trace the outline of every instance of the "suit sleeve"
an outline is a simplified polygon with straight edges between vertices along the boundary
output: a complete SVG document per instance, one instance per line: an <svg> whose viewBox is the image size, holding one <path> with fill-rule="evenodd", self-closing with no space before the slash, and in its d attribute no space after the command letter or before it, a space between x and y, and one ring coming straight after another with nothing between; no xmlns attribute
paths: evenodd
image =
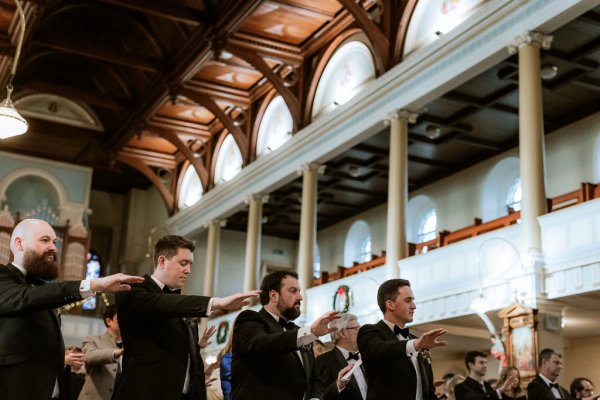
<svg viewBox="0 0 600 400"><path fill-rule="evenodd" d="M118 308L142 318L157 317L206 317L210 297L191 295L166 295L148 290L139 285L132 285L132 289L129 291L117 293L116 297Z"/></svg>
<svg viewBox="0 0 600 400"><path fill-rule="evenodd" d="M18 315L57 308L69 303L81 300L81 296L79 290L80 281L75 281L60 283L53 282L38 286L31 286L14 281L8 276L8 272L3 272L0 276L0 315L8 316L13 315Z"/></svg>
<svg viewBox="0 0 600 400"><path fill-rule="evenodd" d="M97 338L89 336L84 339L83 344L82 350L85 355L85 362L86 366L95 366L99 365L115 363L116 362L113 358L113 353L114 349L110 348L102 349L98 347Z"/></svg>
<svg viewBox="0 0 600 400"><path fill-rule="evenodd" d="M297 331L293 330L284 332L269 332L267 324L256 311L246 310L237 317L234 327L233 340L233 354L238 354L242 356L255 357L265 357L292 352L298 350L297 341Z"/></svg>
<svg viewBox="0 0 600 400"><path fill-rule="evenodd" d="M359 331L357 340L360 353L363 360L370 363L384 362L400 358L408 358L406 351L406 347L408 340L400 341L396 339L388 340L374 325L364 325Z"/></svg>
<svg viewBox="0 0 600 400"><path fill-rule="evenodd" d="M456 400L476 400L485 399L485 397L479 395L469 388L467 385L463 384L458 384L455 388L455 394Z"/></svg>

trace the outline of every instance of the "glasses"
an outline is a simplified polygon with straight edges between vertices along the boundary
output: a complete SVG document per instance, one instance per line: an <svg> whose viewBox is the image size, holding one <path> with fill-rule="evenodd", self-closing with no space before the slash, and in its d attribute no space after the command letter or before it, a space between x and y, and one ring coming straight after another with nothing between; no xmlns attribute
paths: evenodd
<svg viewBox="0 0 600 400"><path fill-rule="evenodd" d="M347 327L343 329L346 330L350 330L355 329L357 330L361 327L359 326L355 327Z"/></svg>

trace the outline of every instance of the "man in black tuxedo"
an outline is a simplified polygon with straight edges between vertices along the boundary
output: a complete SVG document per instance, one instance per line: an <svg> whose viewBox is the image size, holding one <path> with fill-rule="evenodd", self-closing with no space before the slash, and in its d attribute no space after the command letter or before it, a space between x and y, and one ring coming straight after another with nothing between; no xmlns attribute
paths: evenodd
<svg viewBox="0 0 600 400"><path fill-rule="evenodd" d="M502 394L510 389L517 379L513 377L509 377L500 388L494 390L488 382L484 378L487 372L487 355L479 351L472 351L467 353L465 360L465 364L469 372L469 376L461 383L455 386L455 396L457 400L474 400L497 399L502 399Z"/></svg>
<svg viewBox="0 0 600 400"><path fill-rule="evenodd" d="M367 400L377 400L391 397L414 400L437 400L433 379L429 349L448 344L444 341L438 341L437 338L448 331L441 328L427 332L419 338L409 333L405 324L413 321L413 315L416 308L414 297L409 281L402 279L392 279L384 282L378 289L377 298L378 305L382 312L384 318L375 325L364 325L358 332L358 346L366 373L368 387Z"/></svg>
<svg viewBox="0 0 600 400"><path fill-rule="evenodd" d="M14 229L9 243L14 262L0 267L0 397L4 400L33 400L59 398L65 398L68 393L67 386L62 372L65 359L64 344L55 308L92 296L98 291L118 291L130 289L129 283L141 282L142 278L119 274L101 278L59 283L44 281L55 280L58 276L58 268L55 243L56 235L51 226L43 220L35 219L24 219Z"/></svg>
<svg viewBox="0 0 600 400"><path fill-rule="evenodd" d="M354 363L360 359L357 343L357 336L360 326L357 316L352 314L347 313L341 315L341 318L333 321L329 326L336 329L330 335L335 346L332 351L327 352L316 358L317 370L323 386L323 392L325 400L365 400L367 392L367 385L362 366L357 368L353 373L349 380L342 379L347 372L351 369Z"/></svg>
<svg viewBox="0 0 600 400"><path fill-rule="evenodd" d="M185 283L191 271L195 245L181 236L168 235L156 241L153 259L156 266L152 276L145 275L143 283L132 286L132 290L125 295L117 294L116 299L124 350L121 381L115 395L115 400L158 399L179 399L202 400L206 399L206 393L203 362L201 358L197 326L185 317L205 317L215 310L236 310L247 304L249 298L257 296L259 291L235 294L224 298L189 295L179 295L180 289Z"/></svg>
<svg viewBox="0 0 600 400"><path fill-rule="evenodd" d="M539 365L539 373L534 380L530 382L527 388L527 393L528 399L541 400L550 400L561 399L568 400L572 399L567 389L557 384L556 381L559 376L562 369L562 355L553 349L547 348L540 352L538 359ZM600 395L593 395L583 398L587 400L599 399Z"/></svg>
<svg viewBox="0 0 600 400"><path fill-rule="evenodd" d="M232 400L251 400L262 399L297 400L322 399L319 380L316 373L315 360L311 345L318 337L329 333L333 330L327 327L332 320L339 318L337 311L332 311L323 315L310 325L299 329L292 321L300 315L300 306L302 298L296 272L276 271L265 276L261 284L260 300L263 307L258 312L250 310L243 311L237 318L234 325L233 340L232 387Z"/></svg>

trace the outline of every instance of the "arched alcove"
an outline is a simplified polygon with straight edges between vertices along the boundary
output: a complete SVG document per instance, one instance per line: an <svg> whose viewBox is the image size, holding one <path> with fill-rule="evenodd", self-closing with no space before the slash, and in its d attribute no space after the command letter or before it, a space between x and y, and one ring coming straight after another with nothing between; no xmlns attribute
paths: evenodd
<svg viewBox="0 0 600 400"><path fill-rule="evenodd" d="M275 150L281 146L291 138L294 128L294 122L290 111L282 96L278 95L270 99L260 121L256 141L256 158Z"/></svg>
<svg viewBox="0 0 600 400"><path fill-rule="evenodd" d="M227 134L218 151L215 163L214 180L215 186L230 180L242 171L243 158L240 150L232 134Z"/></svg>
<svg viewBox="0 0 600 400"><path fill-rule="evenodd" d="M344 246L344 265L348 267L353 265L353 262L365 262L371 260L372 237L370 229L367 223L362 220L354 222L348 231Z"/></svg>
<svg viewBox="0 0 600 400"><path fill-rule="evenodd" d="M433 200L429 196L423 195L417 195L408 202L407 209L407 237L409 242L414 243L418 243L421 241L419 237L419 229L422 225L423 219L430 210L436 210L436 206ZM436 227L436 231L439 230L439 220Z"/></svg>
<svg viewBox="0 0 600 400"><path fill-rule="evenodd" d="M198 202L201 198L203 194L203 188L202 183L193 165L189 164L186 168L181 180L178 199L178 208L181 209L190 207Z"/></svg>
<svg viewBox="0 0 600 400"><path fill-rule="evenodd" d="M519 158L511 156L503 159L497 162L488 173L483 182L480 195L482 218L485 221L492 220L508 214L508 210L506 205L508 192L515 180L519 175Z"/></svg>

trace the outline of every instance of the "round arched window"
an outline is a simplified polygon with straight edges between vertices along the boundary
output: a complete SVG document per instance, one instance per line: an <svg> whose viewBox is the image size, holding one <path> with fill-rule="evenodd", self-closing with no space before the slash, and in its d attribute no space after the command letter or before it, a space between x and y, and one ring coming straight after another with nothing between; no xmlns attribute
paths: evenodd
<svg viewBox="0 0 600 400"><path fill-rule="evenodd" d="M293 131L293 119L288 107L282 97L278 95L272 99L266 109L259 128L257 140L257 145L256 152L258 157L267 153L275 150L281 146L290 139Z"/></svg>
<svg viewBox="0 0 600 400"><path fill-rule="evenodd" d="M521 182L520 177L516 177L512 183L508 191L506 199L506 206L509 212L516 212L521 210L521 205L522 195Z"/></svg>
<svg viewBox="0 0 600 400"><path fill-rule="evenodd" d="M418 233L418 237L419 243L426 242L436 238L437 234L437 216L436 211L433 207L425 213L421 219L419 226Z"/></svg>
<svg viewBox="0 0 600 400"><path fill-rule="evenodd" d="M222 143L219 152L217 156L215 169L214 182L217 185L230 180L242 171L243 157L232 135L229 133Z"/></svg>
<svg viewBox="0 0 600 400"><path fill-rule="evenodd" d="M192 165L189 165L186 170L183 177L181 185L181 189L179 195L178 205L180 209L186 208L191 206L197 203L201 198L203 193L203 189L201 181L195 169Z"/></svg>
<svg viewBox="0 0 600 400"><path fill-rule="evenodd" d="M312 119L333 109L349 100L355 95L369 82L375 79L376 75L374 61L370 50L364 43L357 41L352 41L341 46L333 55L327 64L321 76L314 98L312 112Z"/></svg>
<svg viewBox="0 0 600 400"><path fill-rule="evenodd" d="M372 244L371 233L368 225L365 221L359 220L354 223L349 230L346 239L344 247L344 266L351 266L355 262L363 263L371 260L372 256Z"/></svg>
<svg viewBox="0 0 600 400"><path fill-rule="evenodd" d="M102 272L102 266L99 255L93 250L90 250L87 255L86 264L86 279L96 279L100 277ZM92 297L82 304L82 309L87 310L95 310L97 305L96 297Z"/></svg>

